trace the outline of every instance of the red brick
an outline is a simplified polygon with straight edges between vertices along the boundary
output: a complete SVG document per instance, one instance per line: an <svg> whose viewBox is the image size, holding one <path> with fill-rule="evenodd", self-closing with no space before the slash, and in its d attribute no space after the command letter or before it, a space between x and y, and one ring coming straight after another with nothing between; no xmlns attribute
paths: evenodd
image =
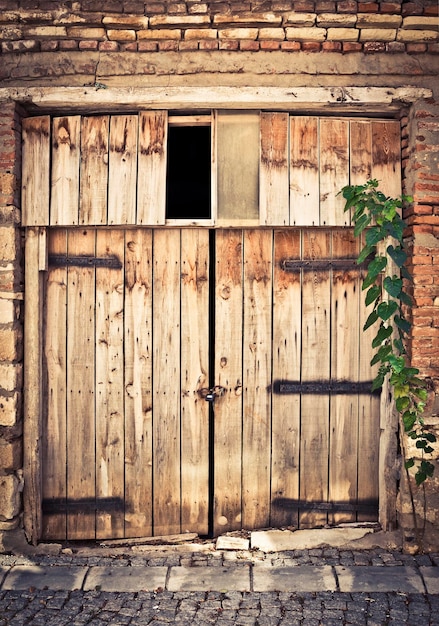
<svg viewBox="0 0 439 626"><path fill-rule="evenodd" d="M342 47L341 42L331 42L327 41L322 43L322 49L323 51L332 52L338 52L342 50Z"/></svg>
<svg viewBox="0 0 439 626"><path fill-rule="evenodd" d="M259 49L259 42L257 41L245 40L241 40L240 43L240 50L243 51L258 51Z"/></svg>
<svg viewBox="0 0 439 626"><path fill-rule="evenodd" d="M361 52L362 50L362 45L361 43L353 42L343 42L343 52Z"/></svg>
<svg viewBox="0 0 439 626"><path fill-rule="evenodd" d="M217 50L218 48L218 41L216 40L201 40L199 43L199 49L202 50Z"/></svg>
<svg viewBox="0 0 439 626"><path fill-rule="evenodd" d="M161 51L177 51L178 49L178 44L179 42L175 40L167 40L163 41L159 41L158 44L158 50Z"/></svg>
<svg viewBox="0 0 439 626"><path fill-rule="evenodd" d="M364 52L367 53L376 53L385 52L386 48L386 44L383 42L367 42L365 43L364 44Z"/></svg>
<svg viewBox="0 0 439 626"><path fill-rule="evenodd" d="M301 47L299 42L290 41L286 41L281 43L281 49L287 51L298 51L302 48Z"/></svg>
<svg viewBox="0 0 439 626"><path fill-rule="evenodd" d="M278 41L261 41L260 44L260 49L269 51L278 50L280 49L280 42Z"/></svg>
<svg viewBox="0 0 439 626"><path fill-rule="evenodd" d="M219 49L222 50L238 50L239 46L239 42L236 40L228 40L226 41L220 41L219 44Z"/></svg>
<svg viewBox="0 0 439 626"><path fill-rule="evenodd" d="M413 53L411 54L418 53L422 53L426 52L428 46L424 43L407 43L406 46L407 53Z"/></svg>
<svg viewBox="0 0 439 626"><path fill-rule="evenodd" d="M439 54L439 43L429 43L427 47L428 52L432 54Z"/></svg>
<svg viewBox="0 0 439 626"><path fill-rule="evenodd" d="M198 42L195 40L189 40L187 41L181 41L180 40L178 49L181 51L191 51L198 50Z"/></svg>
<svg viewBox="0 0 439 626"><path fill-rule="evenodd" d="M319 42L302 42L301 46L303 51L312 52L320 52L321 50L321 43Z"/></svg>
<svg viewBox="0 0 439 626"><path fill-rule="evenodd" d="M157 50L157 42L151 41L139 41L138 46L138 51L141 52L153 52Z"/></svg>
<svg viewBox="0 0 439 626"><path fill-rule="evenodd" d="M352 0L344 0L340 2L337 2L337 11L335 12L342 13L351 13L353 14L357 12L357 2Z"/></svg>
<svg viewBox="0 0 439 626"><path fill-rule="evenodd" d="M382 2L380 5L380 9L381 13L396 14L400 13L401 11L401 7L400 3L386 2Z"/></svg>
<svg viewBox="0 0 439 626"><path fill-rule="evenodd" d="M363 3L359 2L358 5L358 13L377 13L379 8L379 6L377 3L371 2L370 3L366 2Z"/></svg>
<svg viewBox="0 0 439 626"><path fill-rule="evenodd" d="M117 42L113 41L102 41L104 42L99 42L99 51L112 52L117 52L119 49L119 45Z"/></svg>

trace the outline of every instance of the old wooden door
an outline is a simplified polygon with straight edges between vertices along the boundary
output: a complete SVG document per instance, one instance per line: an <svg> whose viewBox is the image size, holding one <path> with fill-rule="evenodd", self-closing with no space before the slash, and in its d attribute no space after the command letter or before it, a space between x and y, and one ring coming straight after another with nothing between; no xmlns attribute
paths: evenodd
<svg viewBox="0 0 439 626"><path fill-rule="evenodd" d="M369 337L360 330L366 313L361 304L360 273L354 262L359 249L350 229L150 229L146 228L106 229L88 227L72 229L54 228L49 231L49 266L46 296L44 348L47 395L43 458L44 538L75 539L159 535L190 531L216 534L235 529L285 525L313 527L330 522L377 519L378 400L370 395ZM207 401L211 389L215 399Z"/></svg>

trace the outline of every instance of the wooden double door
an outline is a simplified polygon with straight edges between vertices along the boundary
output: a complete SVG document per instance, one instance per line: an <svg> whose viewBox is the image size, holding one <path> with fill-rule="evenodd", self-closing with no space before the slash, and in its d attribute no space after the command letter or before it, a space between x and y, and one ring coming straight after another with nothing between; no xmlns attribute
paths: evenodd
<svg viewBox="0 0 439 626"><path fill-rule="evenodd" d="M354 261L360 248L350 229L241 229L161 228L106 229L77 227L48 229L49 265L45 293L44 366L43 535L49 539L87 539L161 535L192 531L202 535L273 526L316 527L327 523L377 519L379 399L370 394L370 335L361 330L366 317L361 290L361 274Z"/></svg>

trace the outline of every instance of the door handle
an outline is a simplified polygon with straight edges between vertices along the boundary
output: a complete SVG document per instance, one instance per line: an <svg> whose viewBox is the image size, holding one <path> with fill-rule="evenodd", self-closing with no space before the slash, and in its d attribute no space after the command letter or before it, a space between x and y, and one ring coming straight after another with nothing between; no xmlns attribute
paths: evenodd
<svg viewBox="0 0 439 626"><path fill-rule="evenodd" d="M198 395L202 398L209 402L214 403L215 398L223 396L226 392L225 388L219 385L217 385L211 388L202 388L198 390Z"/></svg>

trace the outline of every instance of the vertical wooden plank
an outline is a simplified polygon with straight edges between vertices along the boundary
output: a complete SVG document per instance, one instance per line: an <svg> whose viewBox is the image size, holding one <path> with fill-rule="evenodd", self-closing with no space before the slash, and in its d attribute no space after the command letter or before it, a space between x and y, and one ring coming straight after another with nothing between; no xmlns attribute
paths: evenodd
<svg viewBox="0 0 439 626"><path fill-rule="evenodd" d="M300 269L296 272L283 271L282 262L288 259L301 259L301 238L299 229L274 232L273 325L272 441L272 501L271 526L298 525L298 507L291 502L299 500L300 407L300 394L279 394L280 383L290 381L299 382L301 374L301 305L301 280Z"/></svg>
<svg viewBox="0 0 439 626"><path fill-rule="evenodd" d="M330 378L330 275L329 270L312 269L303 271L302 284L302 369L301 376L302 382L318 381L329 382ZM300 499L308 503L326 502L328 498L329 417L329 394L323 393L318 395L302 394L301 405L300 493ZM330 259L331 248L330 232L325 230L303 230L303 259L310 261L314 259ZM303 510L300 515L300 523L302 527L311 527L325 524L327 520L326 513Z"/></svg>
<svg viewBox="0 0 439 626"><path fill-rule="evenodd" d="M39 270L39 248L40 228L28 228L26 232L25 247L25 264L26 302L24 328L24 352L26 356L24 364L24 376L23 437L24 441L23 456L23 467L24 489L23 493L24 513L24 527L28 540L35 545L41 537L42 523L41 499L42 495L42 413L43 409L42 368L42 282Z"/></svg>
<svg viewBox="0 0 439 626"><path fill-rule="evenodd" d="M289 156L288 139L289 125L287 113L261 113L260 190L260 225L289 225Z"/></svg>
<svg viewBox="0 0 439 626"><path fill-rule="evenodd" d="M153 498L152 485L152 231L143 229L126 230L125 265L125 537L152 536L152 502Z"/></svg>
<svg viewBox="0 0 439 626"><path fill-rule="evenodd" d="M380 435L380 396L376 394L360 394L358 402L359 423L358 436L359 440L358 455L358 503L378 509L379 491L379 457ZM364 301L365 292L361 292L359 296L360 300L359 339L359 381L372 381L377 372L378 365L371 367L370 362L374 354L371 344L377 329L373 326L363 331L364 325L373 308L373 303L366 308ZM357 516L357 521L377 521L377 514L360 511ZM365 271L359 279L361 283L365 276Z"/></svg>
<svg viewBox="0 0 439 626"><path fill-rule="evenodd" d="M110 118L109 159L108 204L108 224L135 224L136 218L136 193L137 161L138 115L117 115Z"/></svg>
<svg viewBox="0 0 439 626"><path fill-rule="evenodd" d="M401 193L401 145L400 126L399 122L394 120L380 121L372 121L372 177L378 179L380 190L389 197L399 197Z"/></svg>
<svg viewBox="0 0 439 626"><path fill-rule="evenodd" d="M93 267L82 267L70 266L68 270L67 283L67 298L68 304L67 325L68 329L67 346L67 501L69 509L67 516L67 539L89 539L94 536L95 524L95 325L95 271ZM68 255L95 255L95 231L91 229L69 230L68 243Z"/></svg>
<svg viewBox="0 0 439 626"><path fill-rule="evenodd" d="M359 282L359 274L356 268L351 271L335 268L332 271L331 315L331 380L355 383L359 381L359 296L361 289ZM348 394L332 394L330 400L330 445L329 468L329 500L333 503L355 504L357 500L358 419L358 394L352 392ZM356 259L359 251L358 241L350 230L334 230L332 234L332 258L336 259L341 258ZM346 512L331 513L329 520L332 524L355 521L356 517L355 512Z"/></svg>
<svg viewBox="0 0 439 626"><path fill-rule="evenodd" d="M107 223L108 163L108 146L109 116L104 116L82 117L81 130L81 155L79 223L86 225L103 225Z"/></svg>
<svg viewBox="0 0 439 626"><path fill-rule="evenodd" d="M123 359L124 319L124 279L123 272L124 250L124 234L122 230L97 230L96 247L96 256L100 258L114 257L120 261L120 268L97 267L96 272L96 538L109 538L122 537L124 533L124 365Z"/></svg>
<svg viewBox="0 0 439 626"><path fill-rule="evenodd" d="M156 225L165 224L166 202L166 175L167 141L167 111L145 111L139 113L139 141L138 164L137 197L137 224Z"/></svg>
<svg viewBox="0 0 439 626"><path fill-rule="evenodd" d="M79 195L80 149L80 135L81 119L79 115L54 118L52 128L52 162L51 187L50 225L78 225Z"/></svg>
<svg viewBox="0 0 439 626"><path fill-rule="evenodd" d="M244 295L243 372L243 480L242 523L244 528L257 528L266 527L270 524L271 458L271 396L270 392L272 356L271 352L272 310L272 230L259 230L244 230Z"/></svg>
<svg viewBox="0 0 439 626"><path fill-rule="evenodd" d="M350 185L357 185L363 184L372 177L372 128L370 120L350 120Z"/></svg>
<svg viewBox="0 0 439 626"><path fill-rule="evenodd" d="M181 456L182 513L181 520L183 532L187 530L204 535L208 534L209 488L209 403L198 394L198 390L209 387L209 231L205 229L183 229L182 234L181 279L181 447Z"/></svg>
<svg viewBox="0 0 439 626"><path fill-rule="evenodd" d="M67 267L54 267L49 269L46 292L44 336L44 353L47 371L47 412L43 430L43 478L42 482L43 500L49 503L53 498L65 502L67 494L66 490L67 460L66 422L67 418L66 410L67 396L66 390L67 362L66 353L67 331ZM54 513L43 516L43 538L66 540L66 510ZM67 254L67 232L61 228L49 232L49 254Z"/></svg>
<svg viewBox="0 0 439 626"><path fill-rule="evenodd" d="M344 214L344 200L338 193L343 186L349 184L349 122L343 119L321 118L320 123L320 224L328 226L343 225L349 224L349 216Z"/></svg>
<svg viewBox="0 0 439 626"><path fill-rule="evenodd" d="M215 416L214 431L214 498L213 531L215 535L241 528L242 516L241 508L242 488L242 339L243 332L242 315L243 283L242 230L217 230L216 235L216 274L215 297L215 380L217 384L223 386L226 391L223 397L216 399L214 407Z"/></svg>
<svg viewBox="0 0 439 626"><path fill-rule="evenodd" d="M22 136L23 140L22 153L22 226L40 225L49 225L50 164L50 116L41 116L22 119Z"/></svg>
<svg viewBox="0 0 439 626"><path fill-rule="evenodd" d="M306 116L300 117L290 116L290 199L290 225L319 225L320 219L319 174L319 121L317 117Z"/></svg>
<svg viewBox="0 0 439 626"><path fill-rule="evenodd" d="M154 330L153 341L153 431L154 523L154 535L180 533L180 509L181 503L180 480L180 302L180 230L168 230L162 229L154 232L153 242L154 260L153 326Z"/></svg>

